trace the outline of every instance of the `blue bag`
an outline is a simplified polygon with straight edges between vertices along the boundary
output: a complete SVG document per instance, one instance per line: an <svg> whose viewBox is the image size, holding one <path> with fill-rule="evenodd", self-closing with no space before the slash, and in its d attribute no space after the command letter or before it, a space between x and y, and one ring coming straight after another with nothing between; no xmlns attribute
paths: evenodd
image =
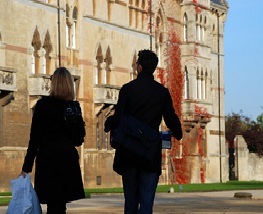
<svg viewBox="0 0 263 214"><path fill-rule="evenodd" d="M10 181L12 194L12 198L10 202L7 210L7 214L42 214L42 210L36 193L33 187L31 182L30 175L26 173L26 177L20 176L16 179Z"/></svg>

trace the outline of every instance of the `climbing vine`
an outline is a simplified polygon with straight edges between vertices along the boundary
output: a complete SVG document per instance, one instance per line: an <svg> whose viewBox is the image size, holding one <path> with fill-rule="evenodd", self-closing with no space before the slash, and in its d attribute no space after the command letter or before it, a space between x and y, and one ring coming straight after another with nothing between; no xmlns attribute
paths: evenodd
<svg viewBox="0 0 263 214"><path fill-rule="evenodd" d="M167 16L167 29L168 29L166 41L165 42L166 44L164 52L165 60L165 66L157 68L157 77L159 81L169 89L173 102L174 108L178 117L182 119L182 103L184 87L184 78L182 66L181 61L181 47L182 43L180 39L180 29L176 25L177 21L174 20L174 18ZM172 183L178 183L182 184L191 182L191 165L190 161L192 145L196 145L198 154L202 159L204 156L203 139L204 139L202 127L200 125L196 127L196 136L188 135L183 137L183 140L179 141L172 137L172 147L169 153L169 159L171 163L171 167L172 173L170 173L171 177L170 179ZM200 174L200 180L202 183L205 182L205 169L201 159L199 168ZM167 14L175 14L174 11L176 7L174 1L167 1L168 9ZM201 112L199 107L195 107L194 115L200 119L204 118L209 115L203 115L203 112ZM194 5L196 14L200 14L203 7L197 3L197 0L193 0ZM199 57L198 43L195 43L193 49L193 57ZM153 23L152 25L148 25L152 27L155 25ZM149 6L150 0L148 0L148 4ZM161 3L165 4L164 0ZM184 125L182 128L184 129Z"/></svg>

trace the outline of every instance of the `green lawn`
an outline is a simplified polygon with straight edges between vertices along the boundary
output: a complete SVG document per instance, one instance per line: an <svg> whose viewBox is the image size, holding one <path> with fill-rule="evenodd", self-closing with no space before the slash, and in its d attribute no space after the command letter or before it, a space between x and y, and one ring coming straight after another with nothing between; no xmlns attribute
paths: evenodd
<svg viewBox="0 0 263 214"><path fill-rule="evenodd" d="M263 189L263 182L255 181L242 182L236 181L228 181L230 182L223 183L219 183L199 184L184 184L182 185L183 189L180 189L178 184L174 185L159 185L157 188L157 192L169 192L171 187L175 188L174 189L174 192L194 192L213 191L217 191L238 190L246 190L259 189ZM119 188L101 188L85 189L85 194L88 199L92 193L123 193L123 191L121 187ZM11 192L0 192L0 206L8 205L11 199Z"/></svg>
<svg viewBox="0 0 263 214"><path fill-rule="evenodd" d="M255 181L244 182L234 181L230 181L232 182L223 183L219 183L199 184L186 184L182 185L182 189L179 188L179 185L159 185L157 188L157 192L168 192L170 189L170 187L173 187L175 192L193 192L212 191L218 191L237 190L244 190L259 189L263 189L263 182Z"/></svg>
<svg viewBox="0 0 263 214"><path fill-rule="evenodd" d="M263 189L263 182L255 181L242 182L236 181L228 181L230 182L223 183L219 183L199 184L184 184L182 185L182 189L180 189L178 184L174 185L159 185L157 188L157 192L169 192L171 187L175 188L174 189L174 192L192 192L213 191L217 191L238 190L242 190L259 189ZM95 188L91 189L86 189L86 192L93 193L123 193L122 188Z"/></svg>

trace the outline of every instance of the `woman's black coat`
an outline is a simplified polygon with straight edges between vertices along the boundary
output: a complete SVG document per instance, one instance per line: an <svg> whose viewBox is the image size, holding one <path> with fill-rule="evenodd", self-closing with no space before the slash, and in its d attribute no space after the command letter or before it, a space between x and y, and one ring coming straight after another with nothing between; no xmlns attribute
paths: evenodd
<svg viewBox="0 0 263 214"><path fill-rule="evenodd" d="M145 72L140 72L135 80L131 81L123 86L120 91L117 105L113 116L108 117L105 123L105 132L116 129L121 117L124 112L137 118L157 131L159 131L159 127L162 119L163 118L167 126L172 132L176 139L180 140L182 137L182 133L181 124L179 119L175 112L170 94L167 88L166 88L155 80L152 74ZM161 173L161 144L159 152L156 156L154 163L146 168L143 165L143 161L129 152L123 149L116 149L116 150L113 168L117 173L122 174L122 171L127 168L131 168L135 167L142 168L149 171Z"/></svg>
<svg viewBox="0 0 263 214"><path fill-rule="evenodd" d="M66 137L65 127L63 120L63 114L65 103L64 101L49 97L47 97L39 100L36 105L32 120L30 138L26 156L23 164L22 171L29 173L32 169L36 157L35 180L35 186L34 186L40 201L43 204L55 202L68 202L74 200L80 199L85 197L80 167L79 164L79 157L76 149Z"/></svg>

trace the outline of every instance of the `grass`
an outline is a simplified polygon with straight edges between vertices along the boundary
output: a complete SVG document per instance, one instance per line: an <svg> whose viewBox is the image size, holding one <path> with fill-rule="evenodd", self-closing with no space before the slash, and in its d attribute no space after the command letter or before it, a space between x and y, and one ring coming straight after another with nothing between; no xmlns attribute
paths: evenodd
<svg viewBox="0 0 263 214"><path fill-rule="evenodd" d="M218 191L239 190L246 190L259 189L263 189L263 182L257 181L228 181L230 182L223 183L219 183L199 184L184 184L182 185L183 189L180 189L178 184L174 185L158 185L157 190L157 192L169 192L170 188L172 187L174 188L174 192L195 192L214 191ZM99 188L85 189L85 194L86 198L89 198L92 193L102 194L103 193L123 193L123 190L120 186L119 188ZM0 192L0 206L4 206L8 205L11 199L11 192Z"/></svg>
<svg viewBox="0 0 263 214"><path fill-rule="evenodd" d="M238 190L244 190L259 189L263 189L263 182L257 181L228 181L230 182L222 183L218 183L198 184L184 184L182 185L183 189L180 189L178 184L174 185L158 185L157 190L157 192L169 192L170 188L173 187L175 192L196 192L213 191L217 191ZM123 193L123 192L122 188L94 188L92 189L87 189L84 191L91 193Z"/></svg>
<svg viewBox="0 0 263 214"><path fill-rule="evenodd" d="M238 190L246 190L259 189L263 189L263 182L255 181L242 182L238 181L228 181L230 182L222 183L218 183L198 184L186 184L182 185L183 189L180 189L178 184L176 185L159 185L157 188L157 192L167 192L169 191L171 187L173 187L175 192L195 192L214 191L219 191Z"/></svg>

